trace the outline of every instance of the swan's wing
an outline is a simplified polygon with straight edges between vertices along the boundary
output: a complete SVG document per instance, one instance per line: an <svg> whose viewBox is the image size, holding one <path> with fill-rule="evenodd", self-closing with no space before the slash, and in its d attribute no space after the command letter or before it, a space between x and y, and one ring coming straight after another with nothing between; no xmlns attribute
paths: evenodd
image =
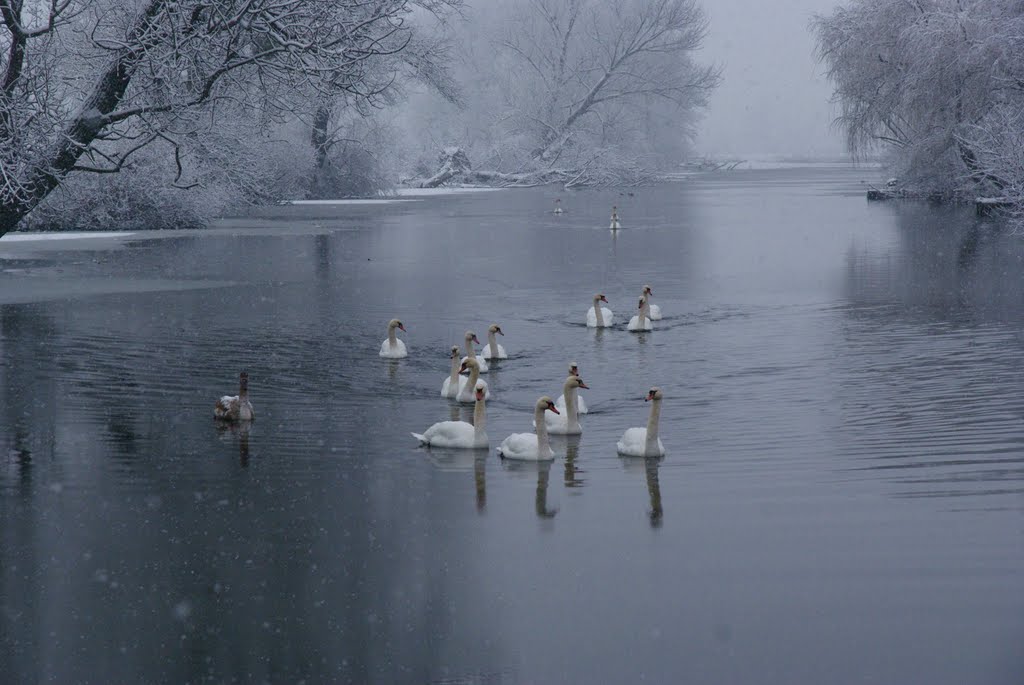
<svg viewBox="0 0 1024 685"><path fill-rule="evenodd" d="M475 429L470 423L459 421L445 421L436 423L429 427L422 436L428 445L443 447L463 447L472 446L475 440Z"/></svg>
<svg viewBox="0 0 1024 685"><path fill-rule="evenodd" d="M606 307L602 307L602 315L604 320L605 326L612 326L614 316L612 310Z"/></svg>
<svg viewBox="0 0 1024 685"><path fill-rule="evenodd" d="M538 447L537 435L533 433L517 433L509 436L503 440L498 449L498 454L503 457L517 459L537 459Z"/></svg>
<svg viewBox="0 0 1024 685"><path fill-rule="evenodd" d="M586 322L588 327L596 327L597 323L595 309L592 307L587 310L586 315Z"/></svg>
<svg viewBox="0 0 1024 685"><path fill-rule="evenodd" d="M661 311L659 305L655 304L649 304L650 312L650 317L653 319L658 319L662 318Z"/></svg>
<svg viewBox="0 0 1024 685"><path fill-rule="evenodd" d="M231 418L233 412L237 412L238 396L223 396L215 403L214 413L215 417L223 419Z"/></svg>
<svg viewBox="0 0 1024 685"><path fill-rule="evenodd" d="M584 399L581 395L577 395L577 414L588 414L588 409L586 403ZM557 408L561 410L561 406Z"/></svg>
<svg viewBox="0 0 1024 685"><path fill-rule="evenodd" d="M626 430L617 445L617 449L620 454L631 456L645 456L647 428L635 427Z"/></svg>

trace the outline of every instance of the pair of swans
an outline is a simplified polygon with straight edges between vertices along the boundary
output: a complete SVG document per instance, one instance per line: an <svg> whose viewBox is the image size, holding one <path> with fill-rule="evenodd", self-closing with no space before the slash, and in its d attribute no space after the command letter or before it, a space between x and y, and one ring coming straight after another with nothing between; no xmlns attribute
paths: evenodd
<svg viewBox="0 0 1024 685"><path fill-rule="evenodd" d="M488 344L486 344L478 357L473 344L480 344L479 340L473 331L467 330L464 337L465 355L462 360L475 359L479 365L479 373L489 373L489 366L486 360L500 360L509 358L507 352L503 346L497 343L495 334L505 335L498 324L493 324L488 327Z"/></svg>
<svg viewBox="0 0 1024 685"><path fill-rule="evenodd" d="M245 422L254 420L254 413L253 408L248 398L248 374L244 371L239 374L239 394L235 396L223 396L215 403L214 412L215 419L230 422Z"/></svg>
<svg viewBox="0 0 1024 685"><path fill-rule="evenodd" d="M454 399L461 403L473 403L475 399L474 390L481 386L488 400L490 398L489 389L486 382L480 379L480 361L473 357L466 358L460 361L460 354L458 346L452 346L450 353L451 362L450 375L443 382L441 388L441 396L447 398ZM464 371L469 373L468 379L461 375Z"/></svg>
<svg viewBox="0 0 1024 685"><path fill-rule="evenodd" d="M653 329L652 320L661 320L662 316L660 307L650 301L653 294L650 286L645 284L638 303L638 313L630 319L627 328L630 331L649 331Z"/></svg>

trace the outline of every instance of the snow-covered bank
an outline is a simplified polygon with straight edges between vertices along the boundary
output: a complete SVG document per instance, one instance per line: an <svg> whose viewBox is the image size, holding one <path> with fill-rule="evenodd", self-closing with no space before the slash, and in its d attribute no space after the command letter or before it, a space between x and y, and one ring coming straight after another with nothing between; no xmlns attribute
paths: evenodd
<svg viewBox="0 0 1024 685"><path fill-rule="evenodd" d="M5 243L46 241L67 240L106 239L120 239L134 235L134 232L108 232L71 231L67 232L44 232L22 233L8 233L0 237L0 242Z"/></svg>

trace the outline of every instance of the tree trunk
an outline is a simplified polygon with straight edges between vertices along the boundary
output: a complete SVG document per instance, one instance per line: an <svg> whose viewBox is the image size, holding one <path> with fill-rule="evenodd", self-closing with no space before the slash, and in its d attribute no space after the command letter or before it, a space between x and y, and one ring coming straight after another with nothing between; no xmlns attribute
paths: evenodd
<svg viewBox="0 0 1024 685"><path fill-rule="evenodd" d="M123 97L139 62L146 53L145 37L155 18L163 9L168 0L149 0L143 12L138 16L125 41L127 46L118 51L106 68L91 93L73 119L67 125L57 141L33 167L22 181L23 192L19 198L8 201L0 210L0 236L10 231L50 193L59 185L107 124L104 117L116 109Z"/></svg>

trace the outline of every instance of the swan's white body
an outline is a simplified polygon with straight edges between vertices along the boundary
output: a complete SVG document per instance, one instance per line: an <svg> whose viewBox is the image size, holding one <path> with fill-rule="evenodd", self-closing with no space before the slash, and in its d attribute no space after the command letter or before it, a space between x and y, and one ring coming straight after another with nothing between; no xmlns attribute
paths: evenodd
<svg viewBox="0 0 1024 685"><path fill-rule="evenodd" d="M618 453L625 456L644 457L659 457L664 456L665 450L658 434L662 394L661 390L653 387L648 394L647 399L652 402L650 417L646 428L636 427L627 429L617 445Z"/></svg>
<svg viewBox="0 0 1024 685"><path fill-rule="evenodd" d="M507 459L538 461L553 459L555 454L551 449L544 417L545 411L558 412L550 398L545 396L539 399L535 406L534 420L535 428L535 433L521 433L513 434L504 439L497 449L498 456Z"/></svg>
<svg viewBox="0 0 1024 685"><path fill-rule="evenodd" d="M489 389L486 382L479 379L479 370L480 364L478 359L465 359L461 364L460 372L469 370L469 379L460 378L459 383L459 391L456 398L459 403L472 403L476 402L474 389L482 385L486 400L490 398Z"/></svg>
<svg viewBox="0 0 1024 685"><path fill-rule="evenodd" d="M588 414L588 409L584 398L577 393L576 396L577 403L576 407L578 414ZM565 394L563 393L556 401L556 408L561 412L566 412ZM579 376L578 369L578 365L575 363L571 363L569 370L569 374L573 376Z"/></svg>
<svg viewBox="0 0 1024 685"><path fill-rule="evenodd" d="M601 306L601 302L607 302L603 294L599 294L594 296L593 306L587 310L586 317L587 326L593 328L610 327L613 325L614 317L612 310L606 307Z"/></svg>
<svg viewBox="0 0 1024 685"><path fill-rule="evenodd" d="M563 213L563 210L560 203L560 199L556 199L555 203L555 207L553 211L554 214L559 214Z"/></svg>
<svg viewBox="0 0 1024 685"><path fill-rule="evenodd" d="M488 344L482 349L481 356L485 359L507 359L508 357L505 348L496 342L496 333L504 334L497 324L492 324L488 330Z"/></svg>
<svg viewBox="0 0 1024 685"><path fill-rule="evenodd" d="M469 359L475 359L479 364L479 373L487 373L489 369L487 362L482 358L477 356L473 345L480 342L473 331L467 331L464 338L465 344L465 355L462 359L463 363Z"/></svg>
<svg viewBox="0 0 1024 685"><path fill-rule="evenodd" d="M475 395L474 420L472 424L462 421L444 421L433 424L422 434L411 433L421 444L430 446L465 449L485 449L489 447L488 437L486 431L486 412L485 405L486 393L483 381L479 381Z"/></svg>
<svg viewBox="0 0 1024 685"><path fill-rule="evenodd" d="M405 343L396 337L395 328L405 331L404 327L400 321L393 319L388 323L388 337L382 342L379 353L380 357L397 359L407 357L407 349Z"/></svg>
<svg viewBox="0 0 1024 685"><path fill-rule="evenodd" d="M641 298L638 309L638 314L631 318L627 326L628 330L636 332L653 330L653 326L650 319L647 315L646 310L646 302Z"/></svg>
<svg viewBox="0 0 1024 685"><path fill-rule="evenodd" d="M441 389L441 396L448 398L456 398L463 385L467 380L459 375L460 365L461 367L459 349L457 346L453 346L450 353L451 363L450 372L449 376L444 379Z"/></svg>
<svg viewBox="0 0 1024 685"><path fill-rule="evenodd" d="M566 380L564 386L564 392L561 398L565 407L564 411L556 404L561 413L557 414L543 414L548 432L552 434L569 435L575 435L582 434L582 427L579 422L577 410L578 388L587 388L584 382L577 375L570 375Z"/></svg>

